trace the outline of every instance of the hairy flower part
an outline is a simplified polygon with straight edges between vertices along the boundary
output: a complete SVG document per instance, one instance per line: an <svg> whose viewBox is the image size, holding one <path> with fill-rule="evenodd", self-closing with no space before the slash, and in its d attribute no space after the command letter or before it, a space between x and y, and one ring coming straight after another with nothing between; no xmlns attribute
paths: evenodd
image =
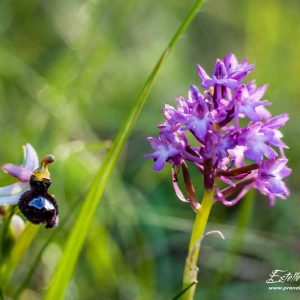
<svg viewBox="0 0 300 300"><path fill-rule="evenodd" d="M33 171L37 169L39 165L39 162L37 154L34 148L30 144L26 144L23 148L24 152L24 161L22 165L17 165L10 163L3 166L2 169L7 173L12 176L16 177L19 181L19 182L6 186L0 188L0 205L11 204L17 204L19 200L21 195L26 191L30 189L29 181Z"/></svg>
<svg viewBox="0 0 300 300"><path fill-rule="evenodd" d="M155 151L145 156L154 159L154 170L161 170L167 162L172 164L172 171L173 185L177 195L183 202L189 202L193 209L197 209L198 203L188 171L188 163L193 163L197 168L203 177L204 188L209 189L215 188L215 199L226 205L231 206L239 202L250 189L255 188L268 197L271 205L275 203L276 196L284 200L290 193L282 179L288 176L292 172L286 165L288 161L283 150L288 147L282 140L283 135L279 129L286 123L289 117L286 113L273 117L267 108L271 103L263 98L267 88L266 84L257 87L255 81L243 82L248 74L254 69L254 65L248 63L246 59L239 63L234 54L228 53L223 60L217 59L212 75L208 75L206 71L199 64L197 68L203 90L201 92L194 84L190 87L187 98L183 97L177 98L177 106L165 105L163 111L165 120L163 124L158 126L160 133L158 138L151 137L147 139ZM180 171L182 171L188 198L184 197L178 186L178 178ZM221 190L218 186L219 180L228 185ZM240 119L249 119L248 124L244 121L240 123Z"/></svg>

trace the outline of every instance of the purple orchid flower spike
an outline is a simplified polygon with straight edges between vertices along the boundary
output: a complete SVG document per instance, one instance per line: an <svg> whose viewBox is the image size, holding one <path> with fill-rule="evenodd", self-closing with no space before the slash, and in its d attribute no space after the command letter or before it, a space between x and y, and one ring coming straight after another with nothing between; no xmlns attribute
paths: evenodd
<svg viewBox="0 0 300 300"><path fill-rule="evenodd" d="M21 195L26 191L30 189L29 181L32 174L34 170L36 170L39 166L39 162L37 154L34 148L30 144L26 144L23 148L24 150L24 161L22 165L17 165L10 163L3 166L2 168L5 172L14 177L18 178L19 182L4 187L0 187L0 205L11 204L17 204L19 200Z"/></svg>
<svg viewBox="0 0 300 300"><path fill-rule="evenodd" d="M284 113L278 116L272 117L266 106L271 104L268 100L262 100L268 85L263 85L257 88L255 81L247 83L241 83L255 67L246 60L239 62L233 54L229 53L223 60L217 59L212 76L208 75L199 64L198 69L202 87L206 89L201 93L194 84L189 90L187 99L179 96L177 108L166 104L164 111L165 122L159 126L160 132L159 138L147 138L155 152L145 156L154 159L154 170L161 170L167 162L172 164L172 177L174 189L179 199L184 202L188 202L195 211L200 207L196 197L191 179L188 172L188 164L194 164L203 177L204 189L215 191L215 200L228 206L232 206L239 202L250 189L255 188L263 194L269 197L270 204L274 205L276 196L284 200L289 194L289 190L282 180L292 172L286 165L288 161L284 154L284 149L289 147L282 141L283 136L279 128L283 126L288 119L288 115ZM177 178L181 170L184 178L186 193L182 192L179 187ZM247 125L240 127L240 118L249 120ZM219 180L228 185L221 189L218 185ZM194 136L194 141L187 137Z"/></svg>

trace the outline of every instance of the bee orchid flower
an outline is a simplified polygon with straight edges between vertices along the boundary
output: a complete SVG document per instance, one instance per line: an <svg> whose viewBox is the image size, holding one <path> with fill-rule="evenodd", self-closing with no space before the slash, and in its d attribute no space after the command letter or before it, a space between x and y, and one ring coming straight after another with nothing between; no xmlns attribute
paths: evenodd
<svg viewBox="0 0 300 300"><path fill-rule="evenodd" d="M11 204L18 204L19 208L25 217L31 222L35 224L44 223L46 228L52 228L58 224L58 206L54 197L47 192L52 182L49 174L48 166L53 163L55 159L53 155L47 155L42 159L40 167L37 154L33 147L29 144L24 145L24 161L22 165L17 165L10 163L3 166L3 170L7 173L17 178L19 182L0 188L0 205Z"/></svg>

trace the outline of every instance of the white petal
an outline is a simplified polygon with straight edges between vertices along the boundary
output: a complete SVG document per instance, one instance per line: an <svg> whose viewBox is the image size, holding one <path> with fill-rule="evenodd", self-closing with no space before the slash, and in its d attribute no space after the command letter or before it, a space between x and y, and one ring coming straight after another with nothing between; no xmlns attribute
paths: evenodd
<svg viewBox="0 0 300 300"><path fill-rule="evenodd" d="M6 196L0 197L0 205L13 205L17 204L20 198L20 195L16 195L12 196Z"/></svg>
<svg viewBox="0 0 300 300"><path fill-rule="evenodd" d="M23 145L24 153L24 166L30 170L32 171L36 170L39 166L39 161L38 156L35 150L32 146L31 144L27 143L24 147Z"/></svg>
<svg viewBox="0 0 300 300"><path fill-rule="evenodd" d="M8 186L2 187L0 187L0 205L2 205L11 204L9 205L17 204L19 200L21 195L26 191L30 189L30 187L28 183L24 183L20 182Z"/></svg>
<svg viewBox="0 0 300 300"><path fill-rule="evenodd" d="M0 188L0 198L4 196L20 195L21 194L25 192L25 191L30 189L30 185L27 183L19 182L7 186L1 187Z"/></svg>

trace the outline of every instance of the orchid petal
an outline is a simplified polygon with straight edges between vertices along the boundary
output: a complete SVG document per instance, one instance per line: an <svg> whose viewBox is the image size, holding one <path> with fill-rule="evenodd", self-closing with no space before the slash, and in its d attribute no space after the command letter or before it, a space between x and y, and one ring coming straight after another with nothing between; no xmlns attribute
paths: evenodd
<svg viewBox="0 0 300 300"><path fill-rule="evenodd" d="M228 53L224 58L224 60L223 60L227 70L229 73L232 70L236 69L236 68L238 65L238 61L235 55L231 53Z"/></svg>
<svg viewBox="0 0 300 300"><path fill-rule="evenodd" d="M199 65L197 66L199 78L200 77L202 80L211 79L207 74L205 70Z"/></svg>
<svg viewBox="0 0 300 300"><path fill-rule="evenodd" d="M7 164L2 167L2 168L5 172L17 178L22 182L28 182L32 173L32 171L25 167L20 165L17 165L10 163Z"/></svg>
<svg viewBox="0 0 300 300"><path fill-rule="evenodd" d="M28 169L32 171L36 170L39 166L39 161L38 156L35 150L32 146L31 144L27 143L24 147L23 145L24 153L24 166Z"/></svg>
<svg viewBox="0 0 300 300"><path fill-rule="evenodd" d="M257 88L255 92L251 94L251 98L252 98L256 100L260 100L262 98L266 91L268 87L268 86L269 85L265 84L263 85L258 88Z"/></svg>
<svg viewBox="0 0 300 300"><path fill-rule="evenodd" d="M17 204L22 194L26 191L30 189L30 185L28 183L24 183L20 182L19 183L15 183L4 187L0 187L0 205L13 204Z"/></svg>
<svg viewBox="0 0 300 300"><path fill-rule="evenodd" d="M180 186L179 188L178 182L175 171L174 172L174 168L173 167L171 171L172 173L172 182L174 190L178 198L183 202L189 202L185 197L180 189Z"/></svg>
<svg viewBox="0 0 300 300"><path fill-rule="evenodd" d="M248 185L250 186L246 186L234 199L228 201L223 197L222 192L220 192L220 194L218 196L222 195L220 198L221 202L226 206L233 206L239 202L248 192L252 187L252 185Z"/></svg>

